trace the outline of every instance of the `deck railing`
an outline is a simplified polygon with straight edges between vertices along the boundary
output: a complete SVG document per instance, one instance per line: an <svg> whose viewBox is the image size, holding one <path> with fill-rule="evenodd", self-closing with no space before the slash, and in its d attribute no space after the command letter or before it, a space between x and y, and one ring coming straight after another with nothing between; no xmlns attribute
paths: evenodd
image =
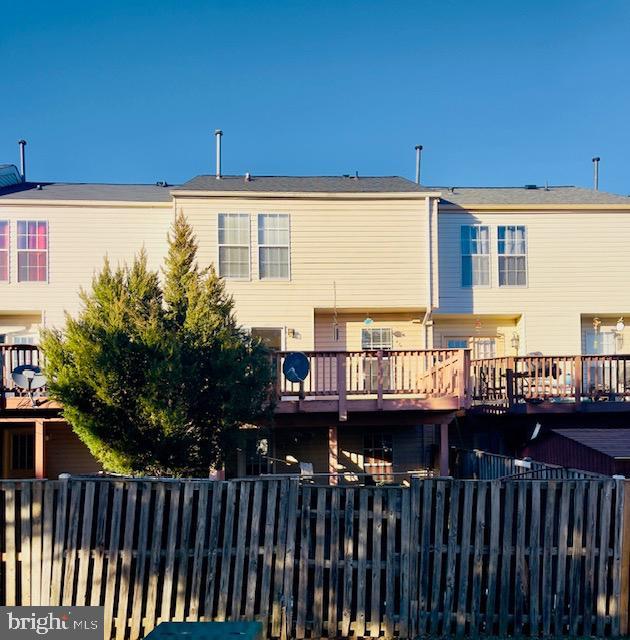
<svg viewBox="0 0 630 640"><path fill-rule="evenodd" d="M521 356L470 360L470 351L462 349L432 349L434 350L316 351L305 352L310 364L310 371L302 385L290 382L282 375L282 365L288 352L278 352L273 355L276 372L276 395L281 400L304 398L375 398L380 401L384 398L459 398L461 409L472 404L492 406L500 409L521 403L564 402L630 402L630 354L610 355ZM43 355L36 345L0 345L0 397L26 394L13 383L12 372L16 367L24 364L43 365Z"/></svg>
<svg viewBox="0 0 630 640"><path fill-rule="evenodd" d="M523 402L572 402L576 403L601 401L630 402L630 354L622 355L535 356L509 357L475 360L471 361L471 383L474 402L510 406Z"/></svg>
<svg viewBox="0 0 630 640"><path fill-rule="evenodd" d="M2 344L0 347L0 394L9 393L19 395L24 395L24 390L16 388L13 380L12 373L16 367L23 365L29 364L37 366L41 366L43 362L43 355L37 346L31 345L6 345Z"/></svg>
<svg viewBox="0 0 630 640"><path fill-rule="evenodd" d="M310 364L310 372L302 384L289 382L282 374L282 368L287 352L277 352L276 358L277 393L279 397L296 396L310 397L327 396L336 397L342 394L349 396L389 395L400 396L404 395L433 397L456 396L465 397L468 392L468 378L469 360L467 350L445 350L352 351L334 352L304 352Z"/></svg>

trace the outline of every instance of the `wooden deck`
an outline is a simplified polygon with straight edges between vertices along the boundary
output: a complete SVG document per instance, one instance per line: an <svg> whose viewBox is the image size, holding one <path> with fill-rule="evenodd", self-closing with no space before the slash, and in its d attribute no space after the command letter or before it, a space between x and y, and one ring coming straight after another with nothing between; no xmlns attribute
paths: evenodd
<svg viewBox="0 0 630 640"><path fill-rule="evenodd" d="M493 413L519 412L528 413L607 412L630 411L630 354L601 356L580 355L507 357L471 360L469 350L436 350L305 352L310 364L310 373L302 384L291 383L282 375L282 365L288 352L274 353L276 408L276 415L305 414L336 414L338 421L346 422L349 413L420 412L450 412L470 409ZM14 368L24 364L42 365L42 354L35 345L0 345L0 412L20 412L33 409L33 403L23 390L15 388L11 375ZM48 399L45 389L35 393L36 408L54 410L60 407Z"/></svg>
<svg viewBox="0 0 630 640"><path fill-rule="evenodd" d="M492 412L501 413L507 411L529 413L605 412L630 411L630 355L568 355L564 356L533 356L496 358L471 361L470 378L473 406Z"/></svg>
<svg viewBox="0 0 630 640"><path fill-rule="evenodd" d="M310 364L310 372L303 384L291 383L282 374L282 366L287 353L282 351L275 355L277 405L275 413L337 413L340 421L345 421L349 412L412 411L454 411L465 408L469 405L468 373L470 366L468 350L419 350L415 351L385 351L305 352Z"/></svg>
<svg viewBox="0 0 630 640"><path fill-rule="evenodd" d="M311 372L302 385L290 383L282 374L282 365L287 352L274 353L274 365L276 373L276 414L305 413L338 413L339 420L346 421L348 412L415 411L454 411L467 407L470 396L468 388L469 355L466 350L425 350L413 351L307 352ZM0 360L2 364L0 379L0 410L15 411L33 409L33 403L24 391L15 387L11 375L14 368L24 364L42 365L43 358L37 347L28 345L0 345ZM35 403L38 409L56 407L47 399L45 389L35 395Z"/></svg>

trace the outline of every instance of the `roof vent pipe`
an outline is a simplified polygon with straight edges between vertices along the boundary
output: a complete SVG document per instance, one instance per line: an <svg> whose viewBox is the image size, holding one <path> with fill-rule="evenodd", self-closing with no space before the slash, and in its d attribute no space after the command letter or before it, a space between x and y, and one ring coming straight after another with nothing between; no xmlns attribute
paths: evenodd
<svg viewBox="0 0 630 640"><path fill-rule="evenodd" d="M22 182L26 182L26 170L25 151L25 147L27 143L23 138L17 142L20 148L20 173Z"/></svg>
<svg viewBox="0 0 630 640"><path fill-rule="evenodd" d="M599 167L600 157L594 157L593 156L592 161L594 165L594 190L598 191L599 175Z"/></svg>
<svg viewBox="0 0 630 640"><path fill-rule="evenodd" d="M415 180L416 184L420 184L420 176L421 158L421 154L423 147L422 145L415 145L416 155L416 175Z"/></svg>
<svg viewBox="0 0 630 640"><path fill-rule="evenodd" d="M221 172L221 138L223 134L222 130L218 129L215 130L216 148L216 179L221 179L222 175Z"/></svg>

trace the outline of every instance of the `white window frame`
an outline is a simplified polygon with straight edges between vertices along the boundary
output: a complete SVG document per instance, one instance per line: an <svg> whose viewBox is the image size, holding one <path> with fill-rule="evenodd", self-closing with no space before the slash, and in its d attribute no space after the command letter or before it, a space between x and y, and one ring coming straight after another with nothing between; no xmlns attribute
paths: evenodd
<svg viewBox="0 0 630 640"><path fill-rule="evenodd" d="M19 334L11 336L11 341L13 345L37 345L38 343L37 335L33 334Z"/></svg>
<svg viewBox="0 0 630 640"><path fill-rule="evenodd" d="M491 253L491 230L489 225L483 224L465 224L460 226L460 284L462 288L489 288L492 284ZM470 231L473 229L485 229L487 233L487 252L483 253L472 253L472 247L473 241L478 243L478 247L483 242L479 237L473 240ZM488 279L487 283L475 283L475 257L480 258L485 258L487 265L487 271ZM464 283L464 273L465 275L464 263L465 259L470 259L471 264L470 279L470 284ZM465 229L468 233L466 238L464 237Z"/></svg>
<svg viewBox="0 0 630 640"><path fill-rule="evenodd" d="M375 351L379 350L388 351L393 349L393 329L389 327L369 327L367 328L362 328L361 333L361 349L367 351ZM364 337L366 334L370 336L370 346L366 348ZM382 332L389 332L389 336L388 347L387 345ZM375 343L374 338L375 332L380 332L380 340Z"/></svg>
<svg viewBox="0 0 630 640"><path fill-rule="evenodd" d="M21 219L16 221L16 230L15 234L16 242L16 280L21 284L40 285L49 283L50 277L50 267L49 263L50 249L50 226L48 220L34 219ZM46 256L45 265L46 263L46 276L45 280L20 280L19 257L21 253L39 253L44 252ZM19 242L20 236L19 229L20 222L27 224L27 238L28 236L28 224L31 223L38 225L42 223L46 225L46 249L19 249Z"/></svg>
<svg viewBox="0 0 630 640"><path fill-rule="evenodd" d="M246 281L251 279L251 217L249 213L235 212L220 212L217 218L217 269L219 276L227 280L237 280ZM223 274L221 267L221 248L247 248L247 275L239 276L232 276ZM247 219L247 244L221 243L220 239L221 235L221 224L222 216L228 218L235 217Z"/></svg>
<svg viewBox="0 0 630 640"><path fill-rule="evenodd" d="M291 228L290 215L287 213L266 212L257 214L258 266L258 276L260 280L279 281L287 281L291 280ZM269 248L287 248L287 276L275 277L263 276L261 267L262 263L261 259L262 249ZM286 218L287 222L287 244L269 244L261 242L261 218L269 217Z"/></svg>
<svg viewBox="0 0 630 640"><path fill-rule="evenodd" d="M515 288L527 288L529 283L528 264L528 231L526 225L497 225L497 282L500 287ZM501 258L523 258L525 266L525 280L524 284L515 284L501 283ZM501 243L499 230L502 229L511 230L523 229L524 253L507 253L508 243L507 239L503 239L504 247L504 251L500 252L500 243Z"/></svg>

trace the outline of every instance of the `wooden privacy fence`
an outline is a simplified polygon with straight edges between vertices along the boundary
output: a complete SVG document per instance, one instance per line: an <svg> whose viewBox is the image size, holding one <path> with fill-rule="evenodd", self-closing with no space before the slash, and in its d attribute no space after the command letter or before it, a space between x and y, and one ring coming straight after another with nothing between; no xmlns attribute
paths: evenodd
<svg viewBox="0 0 630 640"><path fill-rule="evenodd" d="M266 635L275 638L465 636L619 636L628 630L629 513L622 480L532 481L465 481L446 479L414 480L411 487L318 487L281 479L221 482L72 479L68 481L0 482L2 525L1 604L105 605L107 638L141 638L160 621L261 619Z"/></svg>

